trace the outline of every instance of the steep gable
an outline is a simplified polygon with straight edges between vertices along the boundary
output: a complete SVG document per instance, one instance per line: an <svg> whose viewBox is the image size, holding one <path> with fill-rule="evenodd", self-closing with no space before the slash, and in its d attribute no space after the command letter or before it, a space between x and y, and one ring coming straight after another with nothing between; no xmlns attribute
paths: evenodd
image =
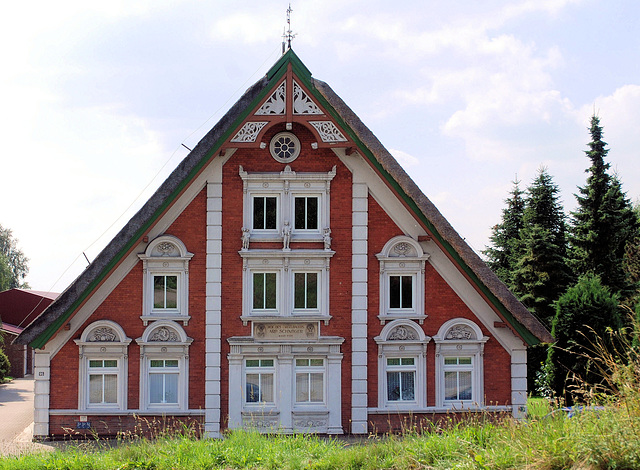
<svg viewBox="0 0 640 470"><path fill-rule="evenodd" d="M144 238L150 229L169 209L213 159L220 158L237 148L261 147L268 144L261 139L274 126L297 123L306 127L316 138L312 148L330 148L339 155L346 156L356 153L362 156L402 203L422 225L428 237L436 243L512 331L528 345L553 341L546 330L509 291L473 250L469 247L372 133L326 83L314 79L293 51L289 49L264 77L251 87L244 94L178 166L150 199L105 248L90 265L58 298L52 305L17 338L18 342L40 348L62 328L128 255L132 253Z"/></svg>

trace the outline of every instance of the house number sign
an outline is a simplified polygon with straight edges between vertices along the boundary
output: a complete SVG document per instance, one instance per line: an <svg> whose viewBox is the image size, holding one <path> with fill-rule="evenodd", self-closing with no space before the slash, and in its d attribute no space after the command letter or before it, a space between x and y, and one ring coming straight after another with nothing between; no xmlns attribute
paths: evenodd
<svg viewBox="0 0 640 470"><path fill-rule="evenodd" d="M254 323L254 337L258 340L274 341L291 340L318 340L318 327L316 323Z"/></svg>

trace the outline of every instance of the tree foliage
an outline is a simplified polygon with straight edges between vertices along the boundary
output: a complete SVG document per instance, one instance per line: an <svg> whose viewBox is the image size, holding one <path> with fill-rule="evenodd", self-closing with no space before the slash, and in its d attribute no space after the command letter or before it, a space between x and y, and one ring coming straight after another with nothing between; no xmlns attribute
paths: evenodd
<svg viewBox="0 0 640 470"><path fill-rule="evenodd" d="M23 280L28 273L28 259L24 254L17 246L18 241L14 238L11 229L3 228L0 224L0 291L21 287L29 287Z"/></svg>
<svg viewBox="0 0 640 470"><path fill-rule="evenodd" d="M590 129L591 139L588 145L591 149L585 152L591 161L591 166L586 170L589 175L585 187L580 187L577 196L578 207L572 214L572 235L570 241L570 256L573 269L577 275L592 273L599 276L604 284L608 286L615 292L628 296L633 291L633 287L624 270L624 258L627 245L637 237L639 228L638 221L617 177L608 174L609 164L604 161L608 151L606 144L602 139L602 130L598 116L592 116Z"/></svg>
<svg viewBox="0 0 640 470"><path fill-rule="evenodd" d="M553 321L552 334L556 339L556 343L549 350L546 366L546 375L549 388L559 397L564 397L568 403L572 403L571 387L581 385L584 381L588 384L598 384L602 378L592 368L590 358L592 346L600 338L605 338L608 327L617 331L623 325L619 304L619 296L602 283L598 275L586 274L578 279L577 283L558 299L556 306L556 314Z"/></svg>
<svg viewBox="0 0 640 470"><path fill-rule="evenodd" d="M488 265L505 284L509 286L511 284L512 276L517 259L517 246L520 230L523 225L523 215L525 206L524 193L519 187L520 181L516 178L513 182L513 187L510 193L510 197L505 200L506 206L502 212L502 221L493 227L490 239L492 246L485 249L482 253L486 256Z"/></svg>

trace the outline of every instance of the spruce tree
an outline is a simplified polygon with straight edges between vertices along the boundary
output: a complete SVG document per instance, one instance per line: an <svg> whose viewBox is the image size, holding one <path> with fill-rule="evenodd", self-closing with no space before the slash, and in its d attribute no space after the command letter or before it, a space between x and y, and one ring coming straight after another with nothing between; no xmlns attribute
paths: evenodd
<svg viewBox="0 0 640 470"><path fill-rule="evenodd" d="M528 188L523 215L523 226L520 232L516 251L518 259L513 271L511 289L524 305L550 330L555 314L555 303L570 283L570 272L566 262L566 238L565 217L562 205L559 199L559 190L545 168L541 168L537 176ZM528 388L533 391L543 371L543 365L548 353L546 345L530 348L528 355Z"/></svg>
<svg viewBox="0 0 640 470"><path fill-rule="evenodd" d="M576 275L591 273L598 275L604 284L610 287L613 292L627 295L634 289L624 271L623 262L626 245L637 236L639 227L630 202L622 190L621 184L617 177L613 177L608 174L609 164L604 161L608 151L606 144L602 139L602 128L598 117L594 115L591 119L589 150L585 152L591 161L591 166L586 170L589 175L585 187L580 187L577 195L578 207L572 214L572 236L570 240L570 255L572 266Z"/></svg>
<svg viewBox="0 0 640 470"><path fill-rule="evenodd" d="M570 272L566 262L567 247L565 217L559 197L559 190L545 168L541 168L537 176L528 188L523 215L523 225L518 238L516 253L518 259L514 267L511 288L527 308L531 311L549 328L555 315L554 303L566 289L570 281Z"/></svg>
<svg viewBox="0 0 640 470"><path fill-rule="evenodd" d="M502 221L493 227L490 239L492 246L486 248L483 252L487 259L487 264L508 287L511 284L512 276L517 260L517 248L519 233L523 225L523 216L525 204L522 191L519 186L520 181L516 177L509 198L505 200L506 206L502 211Z"/></svg>

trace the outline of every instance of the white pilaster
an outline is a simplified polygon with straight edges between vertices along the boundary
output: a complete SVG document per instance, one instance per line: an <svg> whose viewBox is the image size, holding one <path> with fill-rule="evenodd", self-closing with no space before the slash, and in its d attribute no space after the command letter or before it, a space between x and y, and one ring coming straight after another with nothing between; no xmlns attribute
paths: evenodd
<svg viewBox="0 0 640 470"><path fill-rule="evenodd" d="M50 354L36 349L34 361L34 430L33 434L35 438L48 436L49 432L49 408L50 386Z"/></svg>
<svg viewBox="0 0 640 470"><path fill-rule="evenodd" d="M522 349L514 349L511 355L511 400L513 409L512 411L514 418L521 419L526 417L527 409L527 351L523 344Z"/></svg>
<svg viewBox="0 0 640 470"><path fill-rule="evenodd" d="M206 279L206 316L205 333L206 343L205 366L205 433L210 437L220 437L221 407L221 379L220 375L221 353L221 337L222 249L222 167L233 152L227 151L224 157L218 157L212 161L207 184L207 232Z"/></svg>
<svg viewBox="0 0 640 470"><path fill-rule="evenodd" d="M368 185L354 180L352 191L352 362L351 433L356 434L366 434L368 430L367 399L367 302L368 288L367 281L368 215Z"/></svg>

